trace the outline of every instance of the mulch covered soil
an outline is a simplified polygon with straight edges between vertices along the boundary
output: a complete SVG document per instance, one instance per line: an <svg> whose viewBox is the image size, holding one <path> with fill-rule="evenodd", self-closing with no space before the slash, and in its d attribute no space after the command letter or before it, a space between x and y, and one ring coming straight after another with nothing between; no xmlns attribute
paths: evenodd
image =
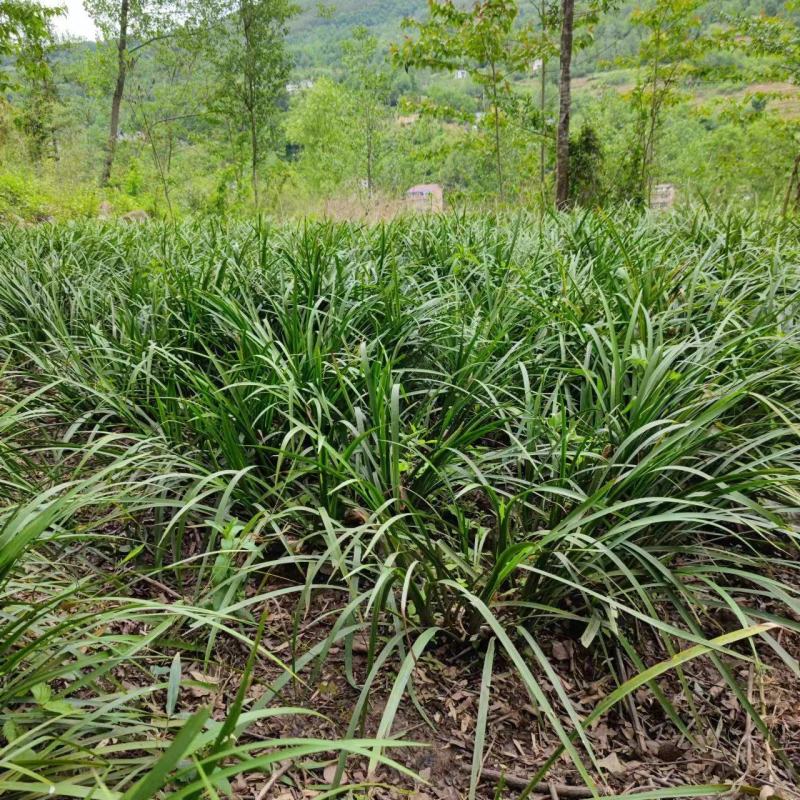
<svg viewBox="0 0 800 800"><path fill-rule="evenodd" d="M621 794L698 784L736 784L767 797L800 798L800 793L774 748L767 744L709 658L697 658L683 667L688 696L673 671L657 681L693 733L693 743L682 737L647 687L640 688L629 703L619 703L588 732L605 777L600 792ZM444 645L424 653L413 673L414 700L406 693L391 730L392 737L425 745L418 748L394 748L389 755L418 773L419 782L382 767L374 778L381 784L368 790L356 789L356 796L421 800L457 800L468 795L483 659L481 652ZM499 649L494 671L479 798L516 797L559 743L543 715L538 712L512 666L504 662ZM318 675L307 668L285 686L273 704L311 708L324 716L275 716L250 728L247 737L256 740L302 737L336 739L345 737L360 690L347 680L344 647L332 647ZM800 683L783 663L773 657L759 670L742 661L728 661L746 697L760 710L777 746L800 768ZM616 687L600 651L588 651L577 641L555 634L541 643L579 714L585 716ZM216 668L206 670L200 663L188 669L191 685L181 691L181 711L212 702L216 718L222 719L237 690L245 655L237 643L219 640ZM335 773L335 758L314 765L284 764L279 775L247 774L233 783L235 798L302 800L316 797ZM337 617L343 598L331 592L318 594L302 620L296 657L325 638ZM565 755L552 768L548 784L537 786L534 794L556 800L588 796L578 772ZM271 603L265 646L283 660L289 660L294 608L291 596L284 605ZM394 656L381 672L370 693L363 736L375 735L400 662ZM267 660L260 663L250 693L250 705L270 689L282 670ZM358 684L366 674L367 646L355 637L352 671ZM344 780L352 787L367 781L367 763L349 759ZM800 637L782 633L781 645L795 657L800 656ZM537 675L553 706L563 712L550 682ZM668 656L655 644L645 663L651 665ZM562 721L566 731L574 727L564 711Z"/></svg>

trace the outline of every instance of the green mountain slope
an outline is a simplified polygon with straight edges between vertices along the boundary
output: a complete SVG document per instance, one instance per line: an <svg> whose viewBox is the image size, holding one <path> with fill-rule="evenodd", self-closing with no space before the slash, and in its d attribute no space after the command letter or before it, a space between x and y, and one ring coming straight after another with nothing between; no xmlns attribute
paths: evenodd
<svg viewBox="0 0 800 800"><path fill-rule="evenodd" d="M385 45L402 37L401 22L408 16L423 17L427 16L427 0L297 0L301 11L292 23L290 41L299 71L332 66L339 63L341 44L357 26L366 25ZM630 23L630 14L635 7L645 4L647 0L623 0L614 11L603 15L595 31L593 45L576 56L576 75L584 75L608 68L616 59L631 55L636 51L639 33ZM780 15L786 12L786 0L709 0L699 11L708 23L721 20L725 15L752 14ZM539 0L519 0L521 18L534 14ZM466 5L470 5L472 0L461 0Z"/></svg>
<svg viewBox="0 0 800 800"><path fill-rule="evenodd" d="M401 34L401 21L408 16L418 16L426 14L426 0L337 0L331 3L314 0L299 0L300 13L293 22L289 40L296 57L298 68L327 66L339 62L341 42L350 36L353 28L363 25L370 29L383 43L388 43L397 39Z"/></svg>

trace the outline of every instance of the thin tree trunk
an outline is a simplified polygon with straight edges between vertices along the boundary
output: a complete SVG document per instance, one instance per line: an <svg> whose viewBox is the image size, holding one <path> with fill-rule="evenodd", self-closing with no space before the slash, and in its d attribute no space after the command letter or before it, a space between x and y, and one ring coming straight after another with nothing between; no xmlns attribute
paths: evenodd
<svg viewBox="0 0 800 800"><path fill-rule="evenodd" d="M546 103L546 59L542 58L541 69L540 104L540 109L542 125L544 131ZM541 190L544 191L546 159L546 138L543 134L540 141L540 178Z"/></svg>
<svg viewBox="0 0 800 800"><path fill-rule="evenodd" d="M659 26L656 35L656 43L653 63L652 80L652 90L649 124L643 149L641 184L641 193L647 207L651 204L651 168L654 158L655 137L660 103L658 96L661 30Z"/></svg>
<svg viewBox="0 0 800 800"><path fill-rule="evenodd" d="M541 61L540 102L540 109L542 129L544 133L546 102L546 74L547 60L543 53ZM546 139L543 135L540 142L540 189L544 194L545 172L546 144ZM547 10L544 0L542 0L540 11L540 16L543 36L545 35L546 29L546 18Z"/></svg>
<svg viewBox="0 0 800 800"><path fill-rule="evenodd" d="M782 214L785 218L788 215L792 192L796 185L798 195L795 202L797 206L800 201L800 155L798 155L795 160L785 195L782 210Z"/></svg>
<svg viewBox="0 0 800 800"><path fill-rule="evenodd" d="M372 200L373 190L373 150L372 135L370 131L367 140L367 189L369 202Z"/></svg>
<svg viewBox="0 0 800 800"><path fill-rule="evenodd" d="M255 110L252 106L250 112L251 153L251 175L255 206L259 209L258 161L259 154L258 151L258 131Z"/></svg>
<svg viewBox="0 0 800 800"><path fill-rule="evenodd" d="M121 0L120 11L120 25L118 43L118 54L117 79L112 101L110 127L106 155L100 182L103 187L107 185L110 179L115 153L119 128L120 110L124 93L127 70L127 48L129 0Z"/></svg>
<svg viewBox="0 0 800 800"><path fill-rule="evenodd" d="M367 111L365 119L366 151L367 163L366 162L367 172L367 191L368 203L371 204L373 193L374 130L374 122L370 100L365 98L364 101Z"/></svg>
<svg viewBox="0 0 800 800"><path fill-rule="evenodd" d="M494 130L495 146L496 168L500 201L504 202L505 198L504 183L502 167L500 128L498 97L497 87L498 83L495 64L493 62L491 66L492 74L492 84L494 115Z"/></svg>
<svg viewBox="0 0 800 800"><path fill-rule="evenodd" d="M254 64L256 59L254 36L252 28L255 23L255 10L250 0L240 0L239 13L242 25L242 31L244 42L243 89L243 99L247 114L247 123L249 128L251 157L250 161L252 189L256 210L260 205L258 173L259 155L257 106L257 93L255 68Z"/></svg>
<svg viewBox="0 0 800 800"><path fill-rule="evenodd" d="M166 203L171 222L175 221L174 215L169 192L168 178L161 158L159 155L156 141L154 137L152 128L143 106L141 113L144 124L148 141L150 145L154 162L158 170Z"/></svg>
<svg viewBox="0 0 800 800"><path fill-rule="evenodd" d="M556 148L556 205L558 209L566 208L569 201L569 148L571 97L571 65L573 41L574 11L574 0L562 0L562 16L559 89L560 96Z"/></svg>

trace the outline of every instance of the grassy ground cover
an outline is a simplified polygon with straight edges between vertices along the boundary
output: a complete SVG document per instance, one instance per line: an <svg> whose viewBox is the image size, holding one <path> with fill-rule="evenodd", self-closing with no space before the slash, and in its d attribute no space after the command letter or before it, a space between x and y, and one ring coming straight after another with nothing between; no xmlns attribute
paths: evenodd
<svg viewBox="0 0 800 800"><path fill-rule="evenodd" d="M0 793L3 797L188 798L395 794L404 787L437 797L523 795L543 789L570 796L641 791L645 797L716 795L736 787L786 796L794 782L800 728L795 693L779 714L777 694L796 682L800 612L796 521L800 506L800 334L800 244L795 223L702 212L655 218L623 213L491 220L456 216L404 220L382 226L230 224L119 227L96 222L0 230L0 491L4 503L0 523ZM435 742L443 729L460 754L449 767L427 762L413 742ZM655 783L653 760L673 765ZM707 762L727 765L722 772L691 767Z"/></svg>

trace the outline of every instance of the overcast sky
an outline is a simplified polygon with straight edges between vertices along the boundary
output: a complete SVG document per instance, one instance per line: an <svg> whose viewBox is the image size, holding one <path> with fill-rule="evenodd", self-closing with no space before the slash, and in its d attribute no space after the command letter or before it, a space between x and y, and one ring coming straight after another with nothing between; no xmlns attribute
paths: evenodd
<svg viewBox="0 0 800 800"><path fill-rule="evenodd" d="M44 0L45 4L51 6L66 6L66 13L54 20L54 27L57 34L62 35L67 35L81 39L95 39L96 31L91 19L86 12L83 5L83 0Z"/></svg>

